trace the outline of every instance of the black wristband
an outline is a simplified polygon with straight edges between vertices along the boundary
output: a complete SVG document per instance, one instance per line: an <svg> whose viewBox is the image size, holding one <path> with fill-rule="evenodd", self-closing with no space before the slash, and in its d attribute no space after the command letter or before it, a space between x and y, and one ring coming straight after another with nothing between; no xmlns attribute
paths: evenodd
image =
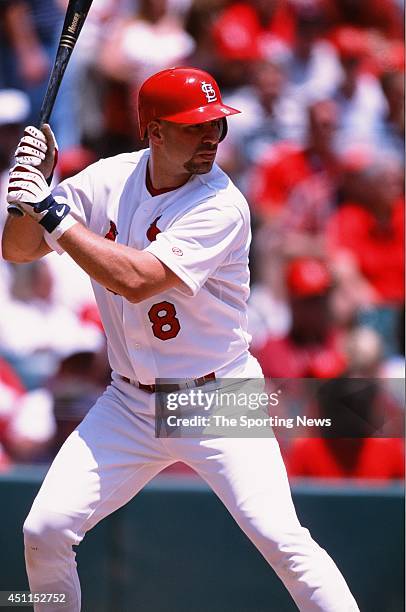
<svg viewBox="0 0 406 612"><path fill-rule="evenodd" d="M47 207L47 211L43 218L38 223L43 226L50 234L70 212L70 206L67 204L58 204L51 195L46 199L52 198L53 202L51 205Z"/></svg>
<svg viewBox="0 0 406 612"><path fill-rule="evenodd" d="M55 201L52 194L50 194L50 195L40 202L36 203L33 208L36 213L42 212L49 208L49 207L55 203Z"/></svg>

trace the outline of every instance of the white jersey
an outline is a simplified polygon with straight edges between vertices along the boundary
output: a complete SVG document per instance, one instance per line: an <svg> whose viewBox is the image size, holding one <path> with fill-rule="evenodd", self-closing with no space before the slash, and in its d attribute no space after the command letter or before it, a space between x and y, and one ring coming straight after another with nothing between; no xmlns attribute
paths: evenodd
<svg viewBox="0 0 406 612"><path fill-rule="evenodd" d="M183 187L152 197L146 187L146 171L150 150L120 155L97 162L75 176L61 183L54 191L55 200L69 203L73 212L92 232L133 248L150 252L173 271L184 283L179 287L170 289L135 304L92 281L97 302L108 341L109 362L114 372L145 384L153 384L156 378L195 378L216 371L237 360L248 356L249 341L246 304L249 292L248 254L251 236L249 210L246 200L222 170L216 164L208 174L193 176Z"/></svg>

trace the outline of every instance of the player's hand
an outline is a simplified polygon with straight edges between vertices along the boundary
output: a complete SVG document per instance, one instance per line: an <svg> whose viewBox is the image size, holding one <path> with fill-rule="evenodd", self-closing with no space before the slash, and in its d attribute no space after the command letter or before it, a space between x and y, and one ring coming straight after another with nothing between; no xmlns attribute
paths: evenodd
<svg viewBox="0 0 406 612"><path fill-rule="evenodd" d="M51 194L51 190L47 183L43 174L36 168L31 165L25 165L21 163L17 163L9 172L9 179L7 201L10 204L18 204L23 203L31 205L27 208L33 212L42 212L47 206L43 204ZM37 209L34 211L34 205Z"/></svg>
<svg viewBox="0 0 406 612"><path fill-rule="evenodd" d="M70 207L68 204L61 204L56 202L44 177L40 171L28 165L17 164L10 170L7 200L8 203L16 205L41 225L50 233L54 233L57 239L76 222L72 217L69 221L64 219L69 215Z"/></svg>
<svg viewBox="0 0 406 612"><path fill-rule="evenodd" d="M33 126L27 126L24 131L24 135L20 141L15 152L15 158L16 164L31 166L38 169L44 176L46 180L51 178L57 162L58 156L58 146L54 135L49 125L44 123L41 130Z"/></svg>

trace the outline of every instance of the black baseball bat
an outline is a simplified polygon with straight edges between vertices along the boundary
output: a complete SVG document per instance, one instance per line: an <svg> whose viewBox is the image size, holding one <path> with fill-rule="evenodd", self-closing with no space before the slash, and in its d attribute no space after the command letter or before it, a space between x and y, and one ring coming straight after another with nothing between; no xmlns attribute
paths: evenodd
<svg viewBox="0 0 406 612"><path fill-rule="evenodd" d="M62 30L56 55L46 92L43 101L40 112L38 127L41 128L44 123L48 123L63 76L85 20L93 0L69 0ZM7 209L9 214L16 216L23 216L23 211L16 205L10 204Z"/></svg>

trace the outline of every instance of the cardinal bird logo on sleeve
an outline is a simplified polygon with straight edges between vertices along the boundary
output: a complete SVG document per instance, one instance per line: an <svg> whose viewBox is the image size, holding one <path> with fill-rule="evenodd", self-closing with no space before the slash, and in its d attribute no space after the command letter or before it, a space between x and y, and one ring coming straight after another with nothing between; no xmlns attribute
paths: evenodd
<svg viewBox="0 0 406 612"><path fill-rule="evenodd" d="M156 236L162 231L156 225L161 216L160 214L153 222L152 222L148 229L146 233L147 238L152 242L156 240Z"/></svg>
<svg viewBox="0 0 406 612"><path fill-rule="evenodd" d="M110 221L110 227L108 232L106 233L105 238L114 242L115 241L118 234L118 231L116 225L113 221ZM115 292L107 288L107 290L115 295L118 295Z"/></svg>
<svg viewBox="0 0 406 612"><path fill-rule="evenodd" d="M115 241L118 234L117 228L115 223L112 221L110 221L110 226L109 230L105 236L106 239L113 241Z"/></svg>

